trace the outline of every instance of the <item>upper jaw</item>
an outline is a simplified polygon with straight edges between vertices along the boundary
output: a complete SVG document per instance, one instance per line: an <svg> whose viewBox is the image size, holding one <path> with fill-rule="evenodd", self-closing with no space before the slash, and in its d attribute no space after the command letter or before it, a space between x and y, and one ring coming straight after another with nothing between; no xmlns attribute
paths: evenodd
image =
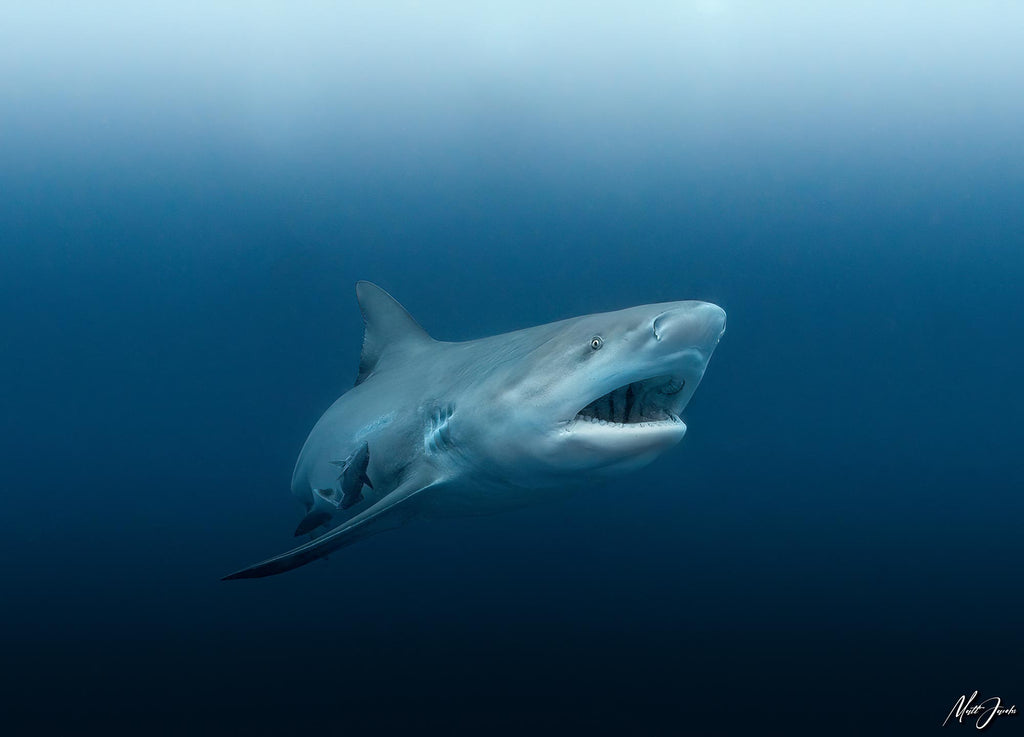
<svg viewBox="0 0 1024 737"><path fill-rule="evenodd" d="M707 358L695 355L662 370L653 369L624 381L617 379L615 384L609 383L610 388L598 396L593 397L570 418L570 424L580 421L619 426L637 426L664 423L680 422L680 414L688 403L702 377ZM599 386L594 393L604 388Z"/></svg>
<svg viewBox="0 0 1024 737"><path fill-rule="evenodd" d="M682 408L681 396L687 384L684 377L663 374L622 384L594 399L576 413L573 420L596 421L602 424L629 425L678 420L678 413Z"/></svg>

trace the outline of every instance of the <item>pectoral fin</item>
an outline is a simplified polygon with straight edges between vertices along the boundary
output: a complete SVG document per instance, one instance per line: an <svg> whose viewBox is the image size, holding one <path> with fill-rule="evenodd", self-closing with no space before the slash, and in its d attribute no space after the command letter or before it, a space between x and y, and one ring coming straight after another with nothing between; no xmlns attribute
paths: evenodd
<svg viewBox="0 0 1024 737"><path fill-rule="evenodd" d="M338 527L311 541L289 551L226 576L222 580L264 577L281 573L301 566L334 551L378 532L397 527L407 520L416 510L415 498L429 489L435 489L440 485L437 479L425 479L421 474L407 479L397 488L368 509Z"/></svg>

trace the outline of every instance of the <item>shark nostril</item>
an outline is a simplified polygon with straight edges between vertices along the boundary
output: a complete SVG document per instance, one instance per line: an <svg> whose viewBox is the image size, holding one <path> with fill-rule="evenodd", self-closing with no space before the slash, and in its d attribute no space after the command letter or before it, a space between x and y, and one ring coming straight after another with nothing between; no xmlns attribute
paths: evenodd
<svg viewBox="0 0 1024 737"><path fill-rule="evenodd" d="M655 318L652 324L652 330L654 337L656 341L662 341L661 332L659 323L662 321L666 313L663 313Z"/></svg>
<svg viewBox="0 0 1024 737"><path fill-rule="evenodd" d="M697 302L662 312L653 319L651 327L655 342L665 342L683 347L707 348L717 342L725 330L726 314L719 306L709 303Z"/></svg>

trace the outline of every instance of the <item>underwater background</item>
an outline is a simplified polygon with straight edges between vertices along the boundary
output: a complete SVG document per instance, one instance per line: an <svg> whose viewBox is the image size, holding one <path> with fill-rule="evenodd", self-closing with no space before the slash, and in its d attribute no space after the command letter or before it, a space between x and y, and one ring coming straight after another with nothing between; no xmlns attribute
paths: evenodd
<svg viewBox="0 0 1024 737"><path fill-rule="evenodd" d="M1021 485L1024 238L1024 7L1018 3L719 3L397 3L275 5L246 3L11 4L0 25L0 397L3 464L0 504L0 730L6 734L280 734L449 733L794 734L934 733L961 693L1024 702ZM581 314L679 298L711 300L728 310L729 327L688 410L686 439L647 469L546 505L504 515L413 525L377 536L285 576L227 583L220 576L289 548L300 511L288 492L293 463L310 427L356 375L362 328L353 292L358 278L382 284L438 339L470 339ZM995 720L996 733L1020 730L1019 716Z"/></svg>

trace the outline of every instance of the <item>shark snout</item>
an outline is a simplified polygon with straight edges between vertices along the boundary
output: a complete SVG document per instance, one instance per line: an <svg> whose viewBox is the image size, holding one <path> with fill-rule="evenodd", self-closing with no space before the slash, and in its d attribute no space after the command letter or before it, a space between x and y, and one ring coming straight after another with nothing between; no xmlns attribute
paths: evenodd
<svg viewBox="0 0 1024 737"><path fill-rule="evenodd" d="M652 330L654 338L657 342L681 348L694 348L709 351L715 347L725 330L726 322L726 312L715 304L704 302L685 302L674 308L661 313L652 321Z"/></svg>

